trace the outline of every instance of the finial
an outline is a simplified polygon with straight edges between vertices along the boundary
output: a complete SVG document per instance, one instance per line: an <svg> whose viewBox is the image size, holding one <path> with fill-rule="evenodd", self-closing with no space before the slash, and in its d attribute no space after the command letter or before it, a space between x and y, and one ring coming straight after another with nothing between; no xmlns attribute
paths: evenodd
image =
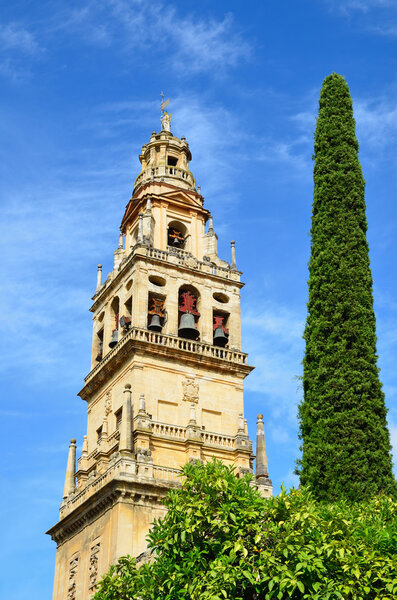
<svg viewBox="0 0 397 600"><path fill-rule="evenodd" d="M233 239L231 242L231 267L232 269L236 269L236 261L235 246L235 242Z"/></svg>
<svg viewBox="0 0 397 600"><path fill-rule="evenodd" d="M146 208L146 213L151 213L151 197L149 196L147 197Z"/></svg>
<svg viewBox="0 0 397 600"><path fill-rule="evenodd" d="M208 233L213 233L214 229L213 228L213 219L212 215L209 216L209 222L208 220L209 225L208 228Z"/></svg>
<svg viewBox="0 0 397 600"><path fill-rule="evenodd" d="M197 186L197 190L199 195L201 195L201 186Z"/></svg>
<svg viewBox="0 0 397 600"><path fill-rule="evenodd" d="M190 417L189 424L194 425L196 424L196 410L195 403L193 403L191 404L190 413Z"/></svg>
<svg viewBox="0 0 397 600"><path fill-rule="evenodd" d="M123 233L121 229L120 228L119 241L118 249L123 249Z"/></svg>
<svg viewBox="0 0 397 600"><path fill-rule="evenodd" d="M243 414L241 413L239 413L238 422L238 431L240 432L244 432L244 421Z"/></svg>
<svg viewBox="0 0 397 600"><path fill-rule="evenodd" d="M100 264L98 264L97 279L97 283L96 290L98 290L101 285L102 279L102 265Z"/></svg>
<svg viewBox="0 0 397 600"><path fill-rule="evenodd" d="M127 452L128 453L132 452L133 447L132 432L132 416L131 393L131 385L127 383L124 387L123 394L123 399L121 420L120 433L119 447L119 451L123 453Z"/></svg>
<svg viewBox="0 0 397 600"><path fill-rule="evenodd" d="M139 401L139 412L141 413L145 413L146 411L145 398L144 394L141 394Z"/></svg>
<svg viewBox="0 0 397 600"><path fill-rule="evenodd" d="M65 478L65 482L63 494L63 499L65 499L74 491L75 487L76 458L76 439L72 438L70 441L70 444L68 454L66 473Z"/></svg>
<svg viewBox="0 0 397 600"><path fill-rule="evenodd" d="M141 244L143 243L143 214L141 211L138 216L139 219L138 224L138 229L137 242Z"/></svg>
<svg viewBox="0 0 397 600"><path fill-rule="evenodd" d="M269 476L267 459L264 428L263 418L263 414L257 414L257 427L256 450L256 479L259 484L265 483Z"/></svg>

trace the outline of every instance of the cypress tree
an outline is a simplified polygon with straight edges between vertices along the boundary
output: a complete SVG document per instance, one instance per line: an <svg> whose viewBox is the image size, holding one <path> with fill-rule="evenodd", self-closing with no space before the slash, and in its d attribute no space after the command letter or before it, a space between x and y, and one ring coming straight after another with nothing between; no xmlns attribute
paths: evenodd
<svg viewBox="0 0 397 600"><path fill-rule="evenodd" d="M375 317L373 307L372 281L366 236L367 227L364 192L365 185L359 160L352 101L347 83L342 76L333 73L324 80L321 92L314 147L314 196L312 216L308 314L304 336L306 343L303 382L304 398L299 408L302 457L298 469L302 485L309 485L318 499L333 500L339 498L360 499L381 492L396 494L396 483L392 471L390 439L386 419L387 412L377 366Z"/></svg>

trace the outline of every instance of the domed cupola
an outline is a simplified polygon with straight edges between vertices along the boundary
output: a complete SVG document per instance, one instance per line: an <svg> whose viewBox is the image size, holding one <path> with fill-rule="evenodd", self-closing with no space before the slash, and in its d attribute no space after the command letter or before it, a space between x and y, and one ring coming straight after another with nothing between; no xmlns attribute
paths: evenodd
<svg viewBox="0 0 397 600"><path fill-rule="evenodd" d="M196 182L189 168L189 163L192 157L189 147L184 136L180 139L174 136L170 130L171 118L171 114L164 112L161 118L162 129L159 133L153 132L149 142L142 147L142 152L139 158L142 165L142 171L135 180L134 193L143 185L151 181L159 181L168 183L189 190L196 191Z"/></svg>

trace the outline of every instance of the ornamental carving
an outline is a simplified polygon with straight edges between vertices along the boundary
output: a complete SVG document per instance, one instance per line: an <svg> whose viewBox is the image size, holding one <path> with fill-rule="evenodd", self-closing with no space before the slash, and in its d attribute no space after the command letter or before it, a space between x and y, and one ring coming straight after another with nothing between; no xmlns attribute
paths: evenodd
<svg viewBox="0 0 397 600"><path fill-rule="evenodd" d="M99 555L100 547L100 542L97 542L91 549L89 561L89 573L90 589L94 588L97 582L98 570Z"/></svg>
<svg viewBox="0 0 397 600"><path fill-rule="evenodd" d="M105 404L105 417L106 417L111 413L112 407L111 409L112 405L111 391L108 391L106 395Z"/></svg>
<svg viewBox="0 0 397 600"><path fill-rule="evenodd" d="M198 261L192 256L187 256L184 260L184 262L185 266L186 266L193 269L197 269L198 267Z"/></svg>
<svg viewBox="0 0 397 600"><path fill-rule="evenodd" d="M68 587L67 600L77 600L77 596L76 592L77 590L77 586L76 582L79 562L79 557L74 557L69 564L69 574Z"/></svg>
<svg viewBox="0 0 397 600"><path fill-rule="evenodd" d="M199 397L199 385L195 378L186 378L182 381L183 391L183 400L192 403L198 403Z"/></svg>

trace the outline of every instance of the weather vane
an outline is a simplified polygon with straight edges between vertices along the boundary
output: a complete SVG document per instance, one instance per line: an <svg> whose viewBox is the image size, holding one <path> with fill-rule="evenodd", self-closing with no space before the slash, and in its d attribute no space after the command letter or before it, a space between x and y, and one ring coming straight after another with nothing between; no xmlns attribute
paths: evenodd
<svg viewBox="0 0 397 600"><path fill-rule="evenodd" d="M161 92L161 103L160 107L161 117L162 130L171 132L170 131L171 114L168 114L165 110L165 108L169 105L170 101L169 99L168 99L164 101L164 94L165 93Z"/></svg>

